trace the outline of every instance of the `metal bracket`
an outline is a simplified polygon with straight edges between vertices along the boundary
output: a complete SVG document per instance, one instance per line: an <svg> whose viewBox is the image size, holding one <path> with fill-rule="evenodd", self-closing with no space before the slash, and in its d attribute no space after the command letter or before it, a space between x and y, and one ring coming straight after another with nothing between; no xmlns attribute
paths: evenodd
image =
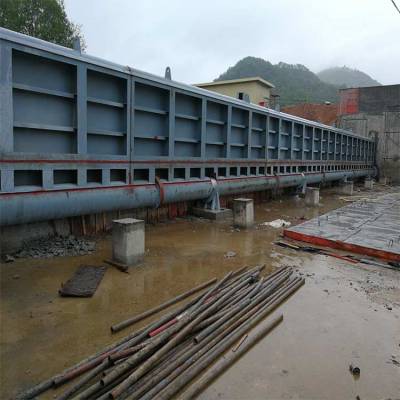
<svg viewBox="0 0 400 400"><path fill-rule="evenodd" d="M304 173L301 173L302 179L303 177L303 182L301 186L301 192L304 196L305 194L307 185L306 178Z"/></svg>
<svg viewBox="0 0 400 400"><path fill-rule="evenodd" d="M216 179L210 178L211 182L212 188L211 192L208 198L205 200L204 207L205 208L217 211L221 210L220 209L220 201L218 189L218 184Z"/></svg>
<svg viewBox="0 0 400 400"><path fill-rule="evenodd" d="M164 188L164 184L157 175L156 177L155 175L155 183L158 189L159 193L159 202L157 206L156 204L156 208L160 207L164 203L165 193Z"/></svg>
<svg viewBox="0 0 400 400"><path fill-rule="evenodd" d="M277 186L276 189L280 189L280 176L276 173L274 173L274 177L275 177L277 182Z"/></svg>
<svg viewBox="0 0 400 400"><path fill-rule="evenodd" d="M320 183L320 186L324 184L326 181L326 172L324 171L322 171L322 179Z"/></svg>

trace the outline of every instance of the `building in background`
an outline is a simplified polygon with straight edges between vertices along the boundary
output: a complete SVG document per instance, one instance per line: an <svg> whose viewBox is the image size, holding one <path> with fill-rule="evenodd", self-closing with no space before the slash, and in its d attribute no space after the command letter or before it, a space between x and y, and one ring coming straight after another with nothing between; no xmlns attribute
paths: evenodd
<svg viewBox="0 0 400 400"><path fill-rule="evenodd" d="M332 126L336 126L337 123L338 105L333 103L318 104L312 103L302 103L294 105L282 107L281 111L285 113L293 115Z"/></svg>
<svg viewBox="0 0 400 400"><path fill-rule="evenodd" d="M225 95L244 100L248 98L251 103L267 107L270 107L271 91L275 86L271 83L259 77L248 77L250 78L245 78L221 81L217 81L206 83L194 84L198 87Z"/></svg>
<svg viewBox="0 0 400 400"><path fill-rule="evenodd" d="M380 86L357 88L344 89L340 90L340 100L338 116L338 127L349 130L367 137L376 137L377 143L377 164L380 176L385 176L395 183L400 183L400 85L390 85L386 86Z"/></svg>

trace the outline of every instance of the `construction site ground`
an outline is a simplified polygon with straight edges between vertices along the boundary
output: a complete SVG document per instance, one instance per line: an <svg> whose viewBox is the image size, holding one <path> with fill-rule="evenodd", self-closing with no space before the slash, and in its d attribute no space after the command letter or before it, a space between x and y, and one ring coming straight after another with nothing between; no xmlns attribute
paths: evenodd
<svg viewBox="0 0 400 400"><path fill-rule="evenodd" d="M146 260L127 274L109 266L93 298L62 298L57 294L61 284L69 279L80 265L104 265L103 260L111 257L111 241L109 235L97 239L96 251L88 255L45 258L23 258L1 265L1 399L11 399L19 392L51 376L127 334L129 328L112 336L110 332L110 325L146 310L213 277L221 277L229 271L247 265L252 266L266 264L265 275L282 265L294 265L306 279L306 285L278 309L284 314L284 321L201 394L200 399L354 399L400 399L400 272L370 265L355 264L323 255L298 252L276 246L272 243L281 236L282 230L260 224L280 218L296 224L347 204L333 187L321 191L321 206L305 208L304 201L296 196L268 202L255 206L255 227L246 230L233 228L231 221L213 222L196 218L186 218L146 227ZM395 189L378 185L374 191L361 190L355 195L374 196ZM358 377L353 376L349 370L350 363L362 369ZM59 391L47 392L42 398L52 399ZM139 327L149 322L150 318L134 326Z"/></svg>

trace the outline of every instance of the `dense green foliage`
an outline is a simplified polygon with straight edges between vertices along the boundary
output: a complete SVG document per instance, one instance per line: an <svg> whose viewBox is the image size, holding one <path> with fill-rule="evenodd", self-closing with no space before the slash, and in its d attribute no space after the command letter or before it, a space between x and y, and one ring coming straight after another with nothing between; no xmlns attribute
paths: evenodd
<svg viewBox="0 0 400 400"><path fill-rule="evenodd" d="M74 38L78 37L81 42L81 48L85 47L83 37L80 31L80 27L69 21L67 17L63 0L0 0L0 26L15 31L51 42L68 47L73 48Z"/></svg>
<svg viewBox="0 0 400 400"><path fill-rule="evenodd" d="M322 71L317 74L320 79L325 82L330 84L339 85L347 87L358 87L375 86L382 85L378 82L365 73L356 69L352 69L345 66L342 67L334 67L326 69Z"/></svg>
<svg viewBox="0 0 400 400"><path fill-rule="evenodd" d="M294 65L282 63L274 65L260 58L252 57L246 57L231 67L224 73L215 80L226 80L258 76L270 82L275 85L274 92L281 96L280 101L282 105L290 105L305 102L321 103L327 101L338 102L338 87L321 81L315 74L302 65L298 64Z"/></svg>

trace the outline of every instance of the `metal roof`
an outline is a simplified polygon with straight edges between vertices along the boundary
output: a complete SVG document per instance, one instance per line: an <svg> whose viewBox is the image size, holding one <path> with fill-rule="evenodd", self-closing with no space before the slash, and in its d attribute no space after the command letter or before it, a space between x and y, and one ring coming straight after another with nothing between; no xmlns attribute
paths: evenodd
<svg viewBox="0 0 400 400"><path fill-rule="evenodd" d="M215 86L228 85L240 83L255 82L257 82L269 88L275 88L275 86L271 83L265 80L260 77L257 76L255 77L240 78L238 79L224 80L216 81L205 83L194 84L194 86L200 87L204 87L205 88L211 86Z"/></svg>

